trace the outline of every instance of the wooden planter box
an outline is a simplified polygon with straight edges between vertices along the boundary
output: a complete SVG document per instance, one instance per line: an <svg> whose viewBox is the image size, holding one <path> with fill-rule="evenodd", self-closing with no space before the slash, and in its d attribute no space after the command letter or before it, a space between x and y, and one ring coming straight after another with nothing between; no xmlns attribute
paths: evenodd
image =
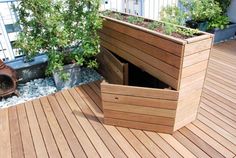
<svg viewBox="0 0 236 158"><path fill-rule="evenodd" d="M209 55L213 41L213 35L202 32L202 35L188 39L179 39L153 31L131 24L110 18L105 17L103 28L100 32L101 42L102 47L107 49L155 77L173 88L175 90L170 90L149 88L135 87L111 84L107 83L102 83L101 87L102 91L102 97L105 123L115 125L167 133L171 133L176 130L195 120L197 113L207 67Z"/></svg>

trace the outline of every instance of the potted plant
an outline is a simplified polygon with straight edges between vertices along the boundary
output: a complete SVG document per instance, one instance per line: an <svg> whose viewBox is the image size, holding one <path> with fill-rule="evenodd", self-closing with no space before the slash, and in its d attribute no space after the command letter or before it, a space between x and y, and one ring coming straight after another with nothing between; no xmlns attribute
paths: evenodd
<svg viewBox="0 0 236 158"><path fill-rule="evenodd" d="M127 71L122 71L123 67L115 65L115 61L107 57L103 59L108 63L106 66L110 66L106 72L112 74L118 74L126 79L128 76L128 85L123 85L118 83L111 79L101 84L101 90L102 106L104 113L104 119L105 123L113 125L170 133L182 127L196 118L200 98L209 56L213 40L213 35L208 33L177 25L176 24L181 23L182 17L175 19L171 18L164 21L157 21L133 15L117 12L107 11L103 13L103 27L99 32L101 40L101 46L113 54L112 55L122 62L128 63L129 69L127 77ZM177 10L174 10L179 14L184 17L182 13ZM151 83L155 80L159 80L158 83ZM135 78L140 81L131 81ZM132 70L133 66L136 69ZM173 25L172 20L175 21Z"/></svg>
<svg viewBox="0 0 236 158"><path fill-rule="evenodd" d="M214 42L219 42L223 40L228 39L234 36L236 31L236 24L231 23L227 15L226 16L227 10L228 6L229 7L231 0L222 1L220 0L215 0L217 1L211 0L181 0L181 4L182 4L185 10L187 10L187 16L191 19L186 21L186 26L188 27L195 28L212 33L215 35Z"/></svg>
<svg viewBox="0 0 236 158"><path fill-rule="evenodd" d="M28 59L30 59L39 53L46 53L48 56L48 67L46 73L50 75L54 74L55 83L61 87L71 83L76 84L79 78L80 67L96 68L97 64L95 56L99 53L99 38L96 31L101 27L102 21L99 15L99 10L100 0L89 0L91 1L83 0L79 1L73 0L61 0L57 1L37 0L29 0L27 1L20 1L17 10L19 14L19 23L23 30L19 34L17 42L18 45L22 50Z"/></svg>
<svg viewBox="0 0 236 158"><path fill-rule="evenodd" d="M212 19L213 19L220 14L221 14L222 11L218 3L217 3L213 0L181 0L180 2L181 4L187 12L187 17L188 15L189 20L186 21L186 25L187 27L196 28L200 30L205 31L207 30L209 20Z"/></svg>
<svg viewBox="0 0 236 158"><path fill-rule="evenodd" d="M235 35L236 31L236 23L232 23L231 19L227 16L227 11L231 3L231 0L227 0L221 1L223 0L217 0L222 11L221 14L217 15L215 18L210 20L208 30L209 32L214 34L215 36L214 41L215 43L219 42L223 40L229 39Z"/></svg>

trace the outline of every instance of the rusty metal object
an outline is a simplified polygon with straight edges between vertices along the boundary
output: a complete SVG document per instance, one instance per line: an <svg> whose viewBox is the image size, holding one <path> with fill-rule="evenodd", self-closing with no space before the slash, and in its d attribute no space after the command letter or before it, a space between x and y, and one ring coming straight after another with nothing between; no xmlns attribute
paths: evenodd
<svg viewBox="0 0 236 158"><path fill-rule="evenodd" d="M17 94L16 88L17 84L17 76L16 71L12 68L4 64L4 63L0 58L0 97L4 97L10 95L14 93ZM7 85L7 87L6 87L3 85Z"/></svg>

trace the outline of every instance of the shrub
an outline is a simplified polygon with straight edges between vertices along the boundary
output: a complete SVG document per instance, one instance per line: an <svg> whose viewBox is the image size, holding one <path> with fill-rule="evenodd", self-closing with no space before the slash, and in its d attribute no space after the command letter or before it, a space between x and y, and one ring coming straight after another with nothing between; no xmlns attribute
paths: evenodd
<svg viewBox="0 0 236 158"><path fill-rule="evenodd" d="M204 21L208 21L206 20L212 19L216 17L222 13L222 9L220 8L219 3L214 0L180 0L181 3L185 8L188 11L188 15L191 20L199 22Z"/></svg>
<svg viewBox="0 0 236 158"><path fill-rule="evenodd" d="M22 28L22 32L20 32L17 40L17 44L22 50L29 60L40 52L44 52L48 54L49 60L47 74L51 74L55 70L62 70L64 64L72 63L76 63L81 66L90 67L97 67L95 57L99 51L99 37L96 31L102 27L102 20L100 17L99 12L100 0L59 0L55 1L47 0L27 0L23 1L21 0L17 9L19 16L19 23Z"/></svg>

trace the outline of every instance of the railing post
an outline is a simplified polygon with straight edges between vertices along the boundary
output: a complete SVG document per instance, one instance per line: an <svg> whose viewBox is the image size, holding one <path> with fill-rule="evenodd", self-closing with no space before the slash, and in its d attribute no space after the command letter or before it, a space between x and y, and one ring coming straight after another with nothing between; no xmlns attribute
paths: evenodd
<svg viewBox="0 0 236 158"><path fill-rule="evenodd" d="M12 60L15 58L14 55L14 54L10 41L8 34L6 30L4 22L2 17L0 14L0 25L2 32L2 34L4 38L6 43L7 49L9 55L9 59Z"/></svg>

